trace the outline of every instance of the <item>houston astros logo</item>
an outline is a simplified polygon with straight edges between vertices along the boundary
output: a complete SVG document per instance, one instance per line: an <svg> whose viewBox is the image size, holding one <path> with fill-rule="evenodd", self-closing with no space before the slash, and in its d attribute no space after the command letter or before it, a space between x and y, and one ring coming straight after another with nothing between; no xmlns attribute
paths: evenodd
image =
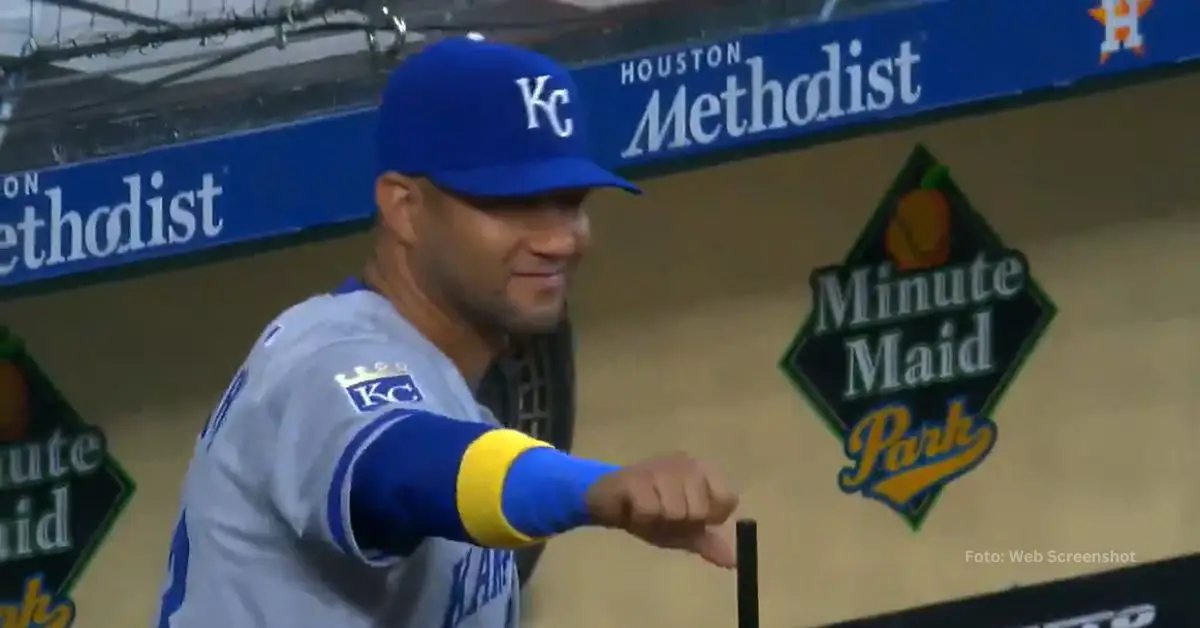
<svg viewBox="0 0 1200 628"><path fill-rule="evenodd" d="M1154 0L1101 0L1100 6L1088 10L1091 17L1105 27L1105 37L1100 46L1100 63L1106 62L1110 56L1124 48L1132 51L1138 55L1144 54L1144 39L1141 30L1141 19L1151 8Z"/></svg>
<svg viewBox="0 0 1200 628"><path fill-rule="evenodd" d="M1032 278L1029 263L1022 252L1006 247L960 192L945 167L919 146L869 221L854 247L842 264L818 269L811 274L812 310L781 361L783 372L812 403L816 413L839 438L847 464L836 473L836 486L843 492L877 500L902 516L915 529L920 526L945 487L983 464L999 441L999 429L992 415L998 400L1056 312L1054 306Z"/></svg>

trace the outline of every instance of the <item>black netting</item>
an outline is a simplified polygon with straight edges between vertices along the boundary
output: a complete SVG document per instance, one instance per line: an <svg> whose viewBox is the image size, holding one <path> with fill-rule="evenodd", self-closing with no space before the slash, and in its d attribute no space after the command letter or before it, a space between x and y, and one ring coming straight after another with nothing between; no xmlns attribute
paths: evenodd
<svg viewBox="0 0 1200 628"><path fill-rule="evenodd" d="M393 58L367 51L363 52L233 77L159 87L131 94L132 84L111 77L73 78L67 84L22 91L13 115L28 122L9 125L0 148L0 172L13 172L129 152L273 124L345 109L371 106ZM515 23L544 25L522 30L481 30L490 37L519 40L566 63L581 64L633 54L683 42L723 37L816 18L826 6L826 0L665 0L624 6L593 14L552 0L484 0L438 12L448 0L414 0L404 6L414 29L437 25L453 27ZM877 9L903 0L839 0L836 5L840 14ZM69 103L104 100L106 104L74 114L50 115ZM63 76L65 71L43 66L25 74L27 83ZM336 0L337 4L364 7L364 0Z"/></svg>
<svg viewBox="0 0 1200 628"><path fill-rule="evenodd" d="M572 443L575 410L574 341L570 323L565 320L555 332L520 338L514 338L508 352L495 361L483 379L477 393L478 400L489 408L502 424L519 429L563 449L569 449Z"/></svg>

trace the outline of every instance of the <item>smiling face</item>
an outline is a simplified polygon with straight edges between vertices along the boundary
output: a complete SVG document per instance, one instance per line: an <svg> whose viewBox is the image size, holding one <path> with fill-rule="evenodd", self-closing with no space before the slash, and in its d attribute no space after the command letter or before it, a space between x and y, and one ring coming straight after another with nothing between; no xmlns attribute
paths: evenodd
<svg viewBox="0 0 1200 628"><path fill-rule="evenodd" d="M496 199L468 198L443 191L425 182L384 176L378 186L403 186L404 204L392 210L404 214L399 222L387 216L388 209L381 203L385 222L401 231L411 231L400 239L408 239L412 272L430 297L449 307L474 324L511 333L533 333L552 330L564 316L570 279L590 243L590 224L582 205L588 192L580 190L558 192L535 197ZM386 191L377 189L377 196L386 201Z"/></svg>

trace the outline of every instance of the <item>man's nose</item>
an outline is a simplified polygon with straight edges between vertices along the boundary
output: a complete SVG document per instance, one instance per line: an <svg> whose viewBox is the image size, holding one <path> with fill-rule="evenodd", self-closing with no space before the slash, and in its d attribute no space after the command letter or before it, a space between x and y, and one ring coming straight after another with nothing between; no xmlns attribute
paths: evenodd
<svg viewBox="0 0 1200 628"><path fill-rule="evenodd" d="M586 218L578 212L568 212L560 211L539 221L531 228L529 236L530 247L533 252L546 257L572 257L588 246L588 227Z"/></svg>

